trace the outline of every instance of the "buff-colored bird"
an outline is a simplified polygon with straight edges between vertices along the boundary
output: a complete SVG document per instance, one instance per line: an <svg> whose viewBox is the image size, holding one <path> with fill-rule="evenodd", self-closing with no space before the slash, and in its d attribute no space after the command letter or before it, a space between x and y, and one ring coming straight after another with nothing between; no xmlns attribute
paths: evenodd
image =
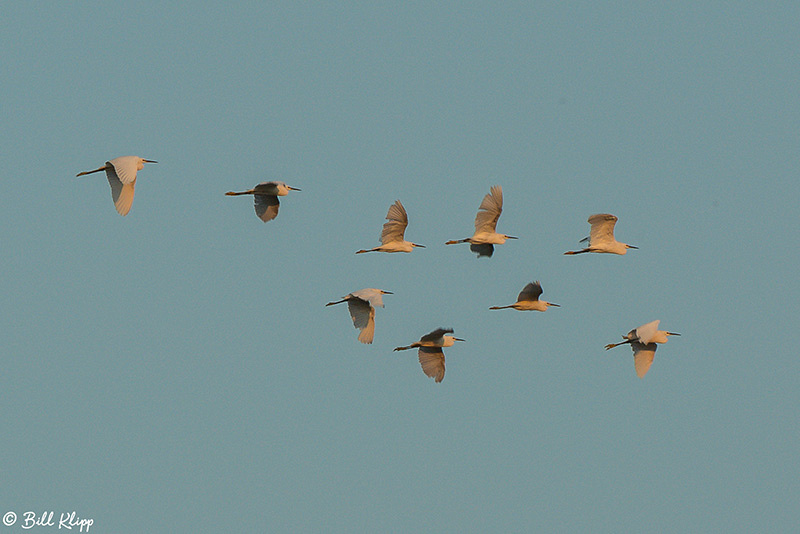
<svg viewBox="0 0 800 534"><path fill-rule="evenodd" d="M668 342L668 336L680 336L680 334L666 331L658 330L659 320L655 320L632 330L626 335L622 336L626 341L606 345L604 349L608 350L620 345L630 343L634 354L634 362L637 375L641 378L645 376L653 362L658 343L662 344Z"/></svg>
<svg viewBox="0 0 800 534"><path fill-rule="evenodd" d="M397 200L390 207L386 216L387 221L383 226L382 232L380 237L381 245L371 249L363 249L356 252L358 254L375 251L391 253L398 252L411 252L415 247L426 248L422 245L413 243L405 240L404 236L408 221L407 213L401 202Z"/></svg>
<svg viewBox="0 0 800 534"><path fill-rule="evenodd" d="M472 237L456 240L446 241L446 245L470 242L470 250L480 256L492 257L495 244L503 244L508 239L517 239L517 237L496 233L496 226L503 209L503 195L501 185L491 186L490 193L485 196L479 207L475 220L475 231Z"/></svg>
<svg viewBox="0 0 800 534"><path fill-rule="evenodd" d="M587 219L591 226L590 236L579 241L584 242L589 241L589 246L581 250L564 252L565 255L572 255L590 252L597 253L609 253L621 255L625 255L628 249L637 249L638 247L619 242L614 238L614 228L618 218L610 214L594 214Z"/></svg>
<svg viewBox="0 0 800 534"><path fill-rule="evenodd" d="M78 173L76 176L82 176L102 171L105 171L112 193L112 198L115 208L120 215L124 216L128 214L131 208L134 197L136 179L138 171L142 169L145 163L157 163L156 161L144 159L137 156L121 156L113 159L106 162L105 165L97 169Z"/></svg>
<svg viewBox="0 0 800 534"><path fill-rule="evenodd" d="M425 335L417 342L415 342L408 346L396 347L394 351L408 350L414 348L419 348L418 355L420 364L425 375L434 378L435 382L439 383L443 380L445 372L445 359L442 348L454 345L455 341L464 341L464 340L447 334L455 332L452 328L439 328Z"/></svg>
<svg viewBox="0 0 800 534"><path fill-rule="evenodd" d="M270 181L257 184L254 188L246 191L238 192L230 191L224 194L227 196L254 195L254 206L256 214L264 223L269 222L277 217L280 203L278 197L288 195L290 191L302 191L299 189L288 186L283 182L277 181Z"/></svg>
<svg viewBox="0 0 800 534"><path fill-rule="evenodd" d="M384 307L382 299L382 295L387 294L394 294L392 292L371 288L366 288L351 293L341 299L342 300L327 303L326 307L344 302L348 302L348 309L355 328L360 330L358 339L361 343L370 344L373 342L375 327L375 307Z"/></svg>
<svg viewBox="0 0 800 534"><path fill-rule="evenodd" d="M521 311L546 311L548 306L560 307L561 305L538 299L543 292L540 282L536 282L528 283L518 295L517 302L507 306L495 306L488 308L491 310L496 310L510 308Z"/></svg>

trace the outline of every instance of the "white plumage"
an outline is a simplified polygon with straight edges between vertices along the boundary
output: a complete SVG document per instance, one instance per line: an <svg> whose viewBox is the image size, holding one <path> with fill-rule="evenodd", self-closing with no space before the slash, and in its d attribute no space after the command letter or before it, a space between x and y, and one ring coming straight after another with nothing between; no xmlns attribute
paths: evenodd
<svg viewBox="0 0 800 534"><path fill-rule="evenodd" d="M156 161L144 159L137 156L123 156L107 161L105 165L97 169L79 173L75 176L81 176L103 171L105 171L112 193L112 198L115 208L120 215L124 216L128 214L131 208L134 197L137 172L142 169L145 163L157 163Z"/></svg>

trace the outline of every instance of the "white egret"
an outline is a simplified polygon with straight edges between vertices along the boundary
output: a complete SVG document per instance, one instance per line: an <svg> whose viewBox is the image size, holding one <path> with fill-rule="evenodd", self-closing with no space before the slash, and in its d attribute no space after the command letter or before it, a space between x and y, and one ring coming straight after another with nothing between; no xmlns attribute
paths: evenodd
<svg viewBox="0 0 800 534"><path fill-rule="evenodd" d="M455 332L452 328L439 328L425 335L417 342L415 342L408 346L398 347L393 350L396 351L407 350L413 348L419 348L418 355L420 364L425 375L434 378L436 383L440 383L443 380L445 372L445 358L441 347L448 347L454 345L455 341L463 341L465 340L446 334Z"/></svg>
<svg viewBox="0 0 800 534"><path fill-rule="evenodd" d="M370 344L373 342L375 326L375 306L384 307L381 295L388 294L393 294L392 292L371 288L366 288L350 293L341 300L327 303L326 307L344 302L348 302L348 309L355 328L359 329L360 333L358 339L361 343Z"/></svg>
<svg viewBox="0 0 800 534"><path fill-rule="evenodd" d="M254 205L257 216L265 223L271 221L277 217L279 209L279 204L278 196L284 196L288 195L289 191L302 191L299 189L288 186L283 182L277 181L269 181L257 184L253 189L240 192L229 191L224 195L229 196L247 195L252 194L254 197Z"/></svg>
<svg viewBox="0 0 800 534"><path fill-rule="evenodd" d="M145 163L158 163L155 161L146 159L135 156L123 156L112 159L106 162L105 165L95 170L80 172L75 176L82 176L102 171L105 171L109 183L112 191L112 198L115 208L120 215L124 216L129 213L134 197L135 184L137 176L137 172L142 169Z"/></svg>
<svg viewBox="0 0 800 534"><path fill-rule="evenodd" d="M517 239L517 237L496 233L496 224L502 212L503 202L502 186L491 186L490 193L485 196L479 207L475 220L475 231L472 237L459 240L446 241L446 245L470 242L470 250L480 257L484 256L491 257L494 249L493 244L503 244L508 239Z"/></svg>
<svg viewBox="0 0 800 534"><path fill-rule="evenodd" d="M625 255L628 249L637 249L637 247L616 241L614 234L614 227L618 219L616 216L609 214L594 214L589 217L588 221L591 225L590 236L579 241L584 242L589 241L589 246L581 250L564 252L565 255L572 255L590 252L599 253L611 253L621 255Z"/></svg>
<svg viewBox="0 0 800 534"><path fill-rule="evenodd" d="M387 221L383 226L382 232L380 237L381 245L372 249L360 250L355 253L357 254L375 251L392 253L395 252L411 252L415 247L426 248L422 245L416 244L405 240L404 235L408 222L407 212L399 200L390 206L386 217Z"/></svg>
<svg viewBox="0 0 800 534"><path fill-rule="evenodd" d="M623 344L630 343L634 354L634 361L636 373L642 379L649 369L653 362L655 352L657 348L657 343L666 343L669 336L680 336L680 334L666 331L658 330L659 320L655 320L630 331L627 335L622 336L626 341L606 345L605 348L607 350Z"/></svg>
<svg viewBox="0 0 800 534"><path fill-rule="evenodd" d="M559 304L552 303L545 301L539 299L543 291L540 282L538 281L532 283L528 283L518 295L517 302L507 306L493 306L488 309L495 310L511 308L521 311L528 311L532 310L539 311L546 311L548 306L560 307Z"/></svg>

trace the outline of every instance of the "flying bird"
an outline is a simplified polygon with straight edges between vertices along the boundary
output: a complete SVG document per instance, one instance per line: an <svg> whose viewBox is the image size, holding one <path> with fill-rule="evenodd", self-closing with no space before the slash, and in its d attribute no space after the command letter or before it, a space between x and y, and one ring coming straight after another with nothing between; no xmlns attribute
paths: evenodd
<svg viewBox="0 0 800 534"><path fill-rule="evenodd" d="M502 186L491 186L490 193L485 196L479 207L475 220L475 231L472 237L459 240L446 241L446 245L470 242L470 250L480 257L484 256L491 257L494 250L493 244L503 244L508 239L517 239L517 237L496 233L497 222L502 212L503 202Z"/></svg>
<svg viewBox="0 0 800 534"><path fill-rule="evenodd" d="M488 309L495 310L511 308L521 311L528 311L532 310L539 311L546 311L548 306L560 307L559 304L552 303L545 301L539 299L543 291L540 282L536 281L526 285L519 294L515 303L507 306L493 306Z"/></svg>
<svg viewBox="0 0 800 534"><path fill-rule="evenodd" d="M279 196L284 196L288 195L289 191L302 191L299 189L288 186L283 182L277 181L270 181L257 184L253 189L240 192L229 191L224 195L229 196L247 195L250 194L254 195L254 205L257 216L265 223L271 221L277 217L279 209Z"/></svg>
<svg viewBox="0 0 800 534"><path fill-rule="evenodd" d="M591 225L590 236L579 241L584 242L589 241L589 246L581 250L564 252L565 255L574 255L588 252L601 253L611 253L621 255L625 255L628 249L638 249L638 247L616 241L614 234L614 228L618 218L610 214L594 214L589 217L588 221Z"/></svg>
<svg viewBox="0 0 800 534"><path fill-rule="evenodd" d="M623 344L630 343L634 354L634 361L636 373L642 379L649 369L653 362L655 352L657 348L657 343L666 343L669 336L680 336L680 334L666 331L658 330L659 320L655 320L630 331L627 335L622 336L626 341L606 345L605 348L607 350Z"/></svg>
<svg viewBox="0 0 800 534"><path fill-rule="evenodd" d="M445 372L445 358L441 347L448 347L454 345L455 341L463 341L465 340L446 334L455 332L452 328L439 328L425 335L417 342L415 342L408 346L398 347L393 351L407 350L413 348L419 348L418 355L420 364L425 375L434 378L436 383L440 383L443 380Z"/></svg>
<svg viewBox="0 0 800 534"><path fill-rule="evenodd" d="M381 245L375 248L357 251L356 254L370 252L374 251L391 253L396 252L411 252L415 247L426 248L422 245L416 244L405 240L404 235L408 222L407 212L399 200L390 206L386 216L387 222L383 224L383 229L380 237Z"/></svg>
<svg viewBox="0 0 800 534"><path fill-rule="evenodd" d="M370 344L373 342L375 326L375 306L384 307L381 295L388 294L393 294L392 292L371 288L367 288L353 292L342 298L342 300L327 303L326 307L344 302L348 302L348 309L355 328L360 330L358 339L361 343Z"/></svg>
<svg viewBox="0 0 800 534"><path fill-rule="evenodd" d="M135 184L137 176L137 172L142 169L145 163L158 163L155 161L146 159L135 156L121 156L106 162L105 165L95 170L80 172L75 176L82 176L102 171L105 171L112 193L112 199L118 213L123 216L127 215L130 211L134 196Z"/></svg>

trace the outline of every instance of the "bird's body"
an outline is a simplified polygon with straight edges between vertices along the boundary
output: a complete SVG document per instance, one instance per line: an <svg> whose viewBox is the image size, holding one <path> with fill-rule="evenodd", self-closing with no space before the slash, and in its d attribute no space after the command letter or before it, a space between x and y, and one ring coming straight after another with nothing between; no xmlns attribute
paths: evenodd
<svg viewBox="0 0 800 534"><path fill-rule="evenodd" d="M129 213L134 197L137 172L142 169L145 163L157 163L156 161L144 159L137 156L121 156L108 161L104 166L94 170L79 173L75 176L82 176L102 171L105 171L110 186L112 191L112 199L114 202L115 208L120 215L124 216Z"/></svg>
<svg viewBox="0 0 800 534"><path fill-rule="evenodd" d="M560 305L541 300L539 298L543 291L540 282L536 282L528 283L518 295L517 302L507 306L493 306L488 309L495 310L511 308L521 311L546 311L548 306L560 307Z"/></svg>
<svg viewBox="0 0 800 534"><path fill-rule="evenodd" d="M589 240L589 246L581 250L564 252L565 255L572 255L590 252L597 253L609 253L621 255L625 255L628 249L637 249L637 247L616 241L614 234L614 228L618 218L610 214L594 214L587 219L591 226L590 236L580 241L583 242Z"/></svg>
<svg viewBox="0 0 800 534"><path fill-rule="evenodd" d="M503 202L502 186L491 186L490 193L485 196L479 207L475 220L475 231L472 237L458 240L452 240L445 243L447 244L470 243L470 250L480 256L492 257L494 249L493 245L505 243L507 239L517 239L517 237L496 233L496 224L502 212Z"/></svg>
<svg viewBox="0 0 800 534"><path fill-rule="evenodd" d="M225 196L254 195L254 206L257 216L265 223L277 218L280 203L277 197L289 195L289 191L300 191L300 189L288 186L284 182L276 181L270 181L257 184L253 189L240 192L228 191Z"/></svg>
<svg viewBox="0 0 800 534"><path fill-rule="evenodd" d="M677 333L658 330L660 320L656 320L631 330L627 335L621 336L626 340L619 343L605 345L605 349L607 350L623 344L630 343L634 354L634 362L637 375L642 379L649 369L653 362L658 343L662 344L667 342L669 336L681 336Z"/></svg>
<svg viewBox="0 0 800 534"><path fill-rule="evenodd" d="M454 345L455 341L464 341L464 340L447 334L454 333L453 329L439 328L425 335L417 342L415 342L408 346L396 347L393 351L409 350L407 349L418 348L418 356L423 371L426 376L434 378L435 382L439 383L443 380L445 372L445 360L442 348Z"/></svg>
<svg viewBox="0 0 800 534"><path fill-rule="evenodd" d="M382 299L382 295L387 294L392 294L391 292L372 288L366 288L351 293L341 299L342 300L327 303L326 307L344 302L348 302L348 309L355 328L360 330L358 339L361 343L372 344L374 337L375 323L374 319L375 315L375 306L384 307Z"/></svg>
<svg viewBox="0 0 800 534"><path fill-rule="evenodd" d="M407 212L399 200L390 206L386 217L387 221L383 226L382 232L380 237L381 245L372 249L360 250L355 253L357 254L376 251L389 253L400 252L411 252L415 247L426 248L422 245L416 244L405 240L404 235L408 222Z"/></svg>

